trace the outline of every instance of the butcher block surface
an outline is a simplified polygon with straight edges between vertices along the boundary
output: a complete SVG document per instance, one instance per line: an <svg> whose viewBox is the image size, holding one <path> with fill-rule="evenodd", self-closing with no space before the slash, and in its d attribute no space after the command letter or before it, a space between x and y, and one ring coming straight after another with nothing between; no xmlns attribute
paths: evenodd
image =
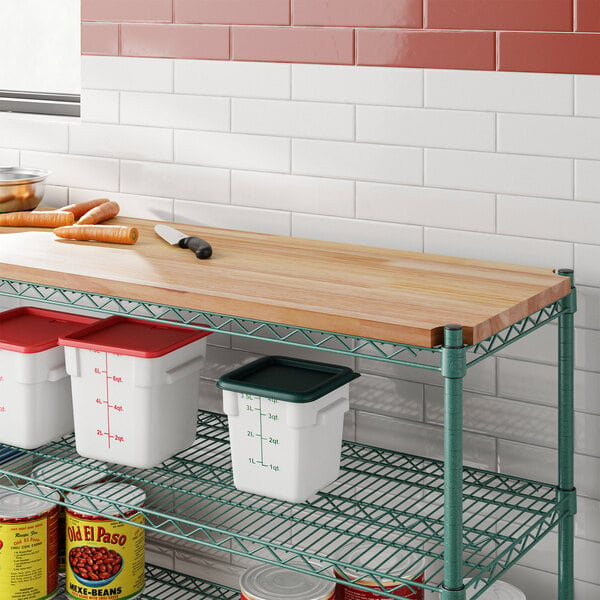
<svg viewBox="0 0 600 600"><path fill-rule="evenodd" d="M466 344L475 344L569 293L570 279L556 275L549 269L451 257L180 224L172 225L186 234L200 236L213 246L213 257L200 261L188 250L168 245L153 232L155 221L118 217L109 223L133 225L139 228L140 240L132 246L103 243L60 240L48 229L0 227L0 277L247 318L432 348L442 342L444 324L462 324Z"/></svg>

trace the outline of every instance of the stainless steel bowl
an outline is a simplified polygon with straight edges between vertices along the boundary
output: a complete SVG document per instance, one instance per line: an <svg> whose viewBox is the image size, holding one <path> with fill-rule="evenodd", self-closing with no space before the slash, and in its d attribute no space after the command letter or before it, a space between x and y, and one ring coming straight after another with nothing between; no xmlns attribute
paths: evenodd
<svg viewBox="0 0 600 600"><path fill-rule="evenodd" d="M0 213L19 211L31 210L37 207L40 203L45 193L46 179L51 173L45 170L29 168L11 167L0 167Z"/></svg>

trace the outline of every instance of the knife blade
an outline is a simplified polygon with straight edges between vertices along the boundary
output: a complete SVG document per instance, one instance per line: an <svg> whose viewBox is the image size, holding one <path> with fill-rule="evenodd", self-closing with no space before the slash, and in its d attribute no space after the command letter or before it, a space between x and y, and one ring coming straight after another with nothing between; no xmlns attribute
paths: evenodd
<svg viewBox="0 0 600 600"><path fill-rule="evenodd" d="M212 254L212 248L210 244L201 238L194 236L189 236L171 227L164 225L156 225L154 229L156 234L169 244L173 245L177 245L182 248L188 248L200 259L208 259Z"/></svg>

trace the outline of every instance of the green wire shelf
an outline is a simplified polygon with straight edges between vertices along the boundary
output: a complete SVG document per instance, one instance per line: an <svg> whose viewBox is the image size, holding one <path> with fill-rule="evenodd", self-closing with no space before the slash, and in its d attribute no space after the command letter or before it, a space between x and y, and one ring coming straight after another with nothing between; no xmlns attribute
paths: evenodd
<svg viewBox="0 0 600 600"><path fill-rule="evenodd" d="M204 412L199 415L196 445L152 469L142 470L101 463L92 467L110 480L126 481L144 488L148 498L143 510L147 529L178 538L335 581L332 567L343 573L351 567L361 575L350 584L355 588L366 589L356 581L368 576L381 584L381 596L395 597L382 586L391 573L416 574L425 567L426 575L423 584L395 576L398 585L440 591L443 581L443 462L352 443L343 444L340 477L331 486L304 503L294 504L238 491L233 487L226 416ZM482 580L492 583L557 524L568 510L552 485L466 467L463 471L464 530L463 576L471 578L467 588ZM45 482L31 478L31 465L51 458L57 461L57 471L72 463L90 468L91 461L76 454L72 435L25 454L0 467L0 487L22 491L24 486L33 482L36 498L49 495L37 486ZM357 547L376 556L365 568L353 564L348 553ZM109 498L110 512L124 515L133 507L115 498ZM64 486L50 485L51 489L68 492ZM82 494L93 504L99 497Z"/></svg>
<svg viewBox="0 0 600 600"><path fill-rule="evenodd" d="M137 600L239 600L240 592L234 589L216 584L152 565L146 565L146 580L143 593L139 596ZM69 599L64 590L64 580L59 582L59 593L55 600L65 600Z"/></svg>
<svg viewBox="0 0 600 600"><path fill-rule="evenodd" d="M283 344L294 347L318 349L327 352L441 372L441 347L428 348L388 342L381 340L344 335L333 332L291 326L279 323L246 319L235 316L177 307L138 300L2 278L0 278L0 296L9 297L113 315L123 315L155 322L176 323L184 327L198 328L233 336ZM466 349L471 354L466 367L470 367L557 318L566 310L561 301L557 301L473 346Z"/></svg>

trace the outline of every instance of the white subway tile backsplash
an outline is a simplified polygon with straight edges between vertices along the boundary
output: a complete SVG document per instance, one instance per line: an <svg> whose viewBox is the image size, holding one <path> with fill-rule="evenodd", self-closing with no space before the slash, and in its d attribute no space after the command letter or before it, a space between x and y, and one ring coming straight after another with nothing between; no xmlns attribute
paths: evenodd
<svg viewBox="0 0 600 600"><path fill-rule="evenodd" d="M105 124L86 124L72 125L70 135L70 152L77 154L118 158L144 160L169 161L173 159L173 149L172 132L167 129L133 126Z"/></svg>
<svg viewBox="0 0 600 600"><path fill-rule="evenodd" d="M423 161L421 149L370 144L295 139L292 143L292 172L299 174L399 183L421 185L423 180Z"/></svg>
<svg viewBox="0 0 600 600"><path fill-rule="evenodd" d="M503 439L519 441L552 448L556 447L557 410L553 408L491 396L469 393L464 393L463 398L463 420L465 429ZM443 388L425 386L425 406L426 422L442 425L444 421L444 411Z"/></svg>
<svg viewBox="0 0 600 600"><path fill-rule="evenodd" d="M19 150L15 149L0 149L0 164L3 166L19 166Z"/></svg>
<svg viewBox="0 0 600 600"><path fill-rule="evenodd" d="M293 137L341 140L354 140L354 107L346 104L327 104L323 103L273 100L243 99L233 98L232 103L232 131L243 133L263 134Z"/></svg>
<svg viewBox="0 0 600 600"><path fill-rule="evenodd" d="M68 205L69 188L59 186L47 185L44 196L42 200L42 205L45 206L60 207Z"/></svg>
<svg viewBox="0 0 600 600"><path fill-rule="evenodd" d="M438 148L490 151L495 150L495 115L491 113L468 111L457 111L426 109L396 108L368 106L357 106L357 141Z"/></svg>
<svg viewBox="0 0 600 600"><path fill-rule="evenodd" d="M574 244L575 268L574 276L576 284L590 285L600 287L600 245L590 245Z"/></svg>
<svg viewBox="0 0 600 600"><path fill-rule="evenodd" d="M600 120L591 118L580 118L531 115L499 114L498 119L498 152L574 158L600 159Z"/></svg>
<svg viewBox="0 0 600 600"><path fill-rule="evenodd" d="M593 243L598 240L598 233L600 229L600 204L529 197L499 195L498 200L498 232L502 234L585 243Z"/></svg>
<svg viewBox="0 0 600 600"><path fill-rule="evenodd" d="M100 197L107 197L117 202L120 207L120 216L171 221L173 220L173 200L168 198L110 192L75 188L71 188L69 197L70 203L82 202Z"/></svg>
<svg viewBox="0 0 600 600"><path fill-rule="evenodd" d="M155 195L186 200L215 203L229 203L230 199L229 170L168 163L121 161L121 191L130 193Z"/></svg>
<svg viewBox="0 0 600 600"><path fill-rule="evenodd" d="M550 483L556 483L557 473L557 450L504 440L498 440L498 463L500 472L512 475ZM578 494L595 499L600 499L600 458L576 454L574 459L575 469L575 483Z"/></svg>
<svg viewBox="0 0 600 600"><path fill-rule="evenodd" d="M205 97L192 95L143 93L139 92L122 92L120 96L120 122L124 124L213 131L228 131L230 127L230 99L220 97Z"/></svg>
<svg viewBox="0 0 600 600"><path fill-rule="evenodd" d="M575 535L583 539L588 539L592 541L600 542L600 501L580 496L577 500L577 513L575 516Z"/></svg>
<svg viewBox="0 0 600 600"><path fill-rule="evenodd" d="M111 90L103 90L83 89L81 92L81 120L85 122L108 123L119 123L119 92Z"/></svg>
<svg viewBox="0 0 600 600"><path fill-rule="evenodd" d="M359 411L357 415L357 438L358 442L416 455L439 459L443 458L443 429L433 425L411 422ZM492 438L466 432L463 437L464 449L464 460L466 465L486 469L495 469L496 457L495 442Z"/></svg>
<svg viewBox="0 0 600 600"><path fill-rule="evenodd" d="M173 63L172 59L95 56L82 56L82 89L97 89L127 91L165 92L173 92Z"/></svg>
<svg viewBox="0 0 600 600"><path fill-rule="evenodd" d="M290 235L290 221L289 212L265 210L235 206L175 200L174 211L174 220L178 222L225 228L283 235Z"/></svg>
<svg viewBox="0 0 600 600"><path fill-rule="evenodd" d="M243 171L231 171L231 203L239 205L325 215L354 217L354 185L352 181L293 175Z"/></svg>
<svg viewBox="0 0 600 600"><path fill-rule="evenodd" d="M571 115L573 110L573 76L569 75L475 71L425 70L425 106L456 109L541 114Z"/></svg>
<svg viewBox="0 0 600 600"><path fill-rule="evenodd" d="M456 229L466 229L487 232L493 232L495 228L495 194L448 190L433 188L370 183L358 181L357 185L356 214L357 218Z"/></svg>
<svg viewBox="0 0 600 600"><path fill-rule="evenodd" d="M258 98L276 98L285 99L290 97L290 65L273 63L225 61L175 60L175 72L174 77L176 93L186 93L207 95Z"/></svg>
<svg viewBox="0 0 600 600"><path fill-rule="evenodd" d="M290 141L285 138L254 135L176 130L175 135L175 161L216 167L283 172L289 172L290 164Z"/></svg>
<svg viewBox="0 0 600 600"><path fill-rule="evenodd" d="M21 151L21 166L33 166L51 171L51 175L47 179L47 184L77 187L85 187L113 191L119 191L119 161L117 160L67 154L54 154L25 151Z"/></svg>
<svg viewBox="0 0 600 600"><path fill-rule="evenodd" d="M584 329L575 329L575 364L577 368L598 372L600 372L600 331Z"/></svg>
<svg viewBox="0 0 600 600"><path fill-rule="evenodd" d="M583 116L600 117L600 78L596 76L580 75L575 75L575 114Z"/></svg>
<svg viewBox="0 0 600 600"><path fill-rule="evenodd" d="M547 365L504 358L499 358L497 362L498 366L498 391L499 395L509 398L557 407L558 372L554 365ZM574 377L574 396L575 410L585 413L600 415L600 402L598 402L598 389L600 389L600 373L589 371L576 370ZM537 357L532 354L528 358L533 359Z"/></svg>
<svg viewBox="0 0 600 600"><path fill-rule="evenodd" d="M363 374L352 384L350 397L351 407L356 411L360 411L379 414L398 418L419 421L423 421L423 388L421 384L384 377Z"/></svg>
<svg viewBox="0 0 600 600"><path fill-rule="evenodd" d="M5 148L11 148L23 150L36 150L50 152L69 152L69 123L76 121L69 119L58 119L52 120L41 116L21 115L10 113L0 113L0 144Z"/></svg>
<svg viewBox="0 0 600 600"><path fill-rule="evenodd" d="M423 106L423 71L416 69L386 68L355 66L311 65L293 64L292 69L292 98L296 99L329 102L339 102L402 106Z"/></svg>
<svg viewBox="0 0 600 600"><path fill-rule="evenodd" d="M573 184L572 161L567 159L532 156L521 156L506 154L459 151L435 149L425 149L425 185L450 188L512 194L524 194L544 195L553 198L573 198Z"/></svg>
<svg viewBox="0 0 600 600"><path fill-rule="evenodd" d="M596 202L600 202L600 161L575 160L575 199Z"/></svg>
<svg viewBox="0 0 600 600"><path fill-rule="evenodd" d="M292 236L299 237L356 244L415 251L422 251L422 231L420 227L354 219L347 219L295 213L292 217Z"/></svg>
<svg viewBox="0 0 600 600"><path fill-rule="evenodd" d="M586 287L579 284L577 287L578 309L575 315L575 326L579 327L595 329L600 329L600 288Z"/></svg>
<svg viewBox="0 0 600 600"><path fill-rule="evenodd" d="M515 237L463 231L456 231L445 229L436 229L425 227L424 252L512 263L517 264L554 268L571 268L573 263L573 256L572 244L547 240L530 239L526 237Z"/></svg>
<svg viewBox="0 0 600 600"><path fill-rule="evenodd" d="M438 386L443 386L443 378L439 372L426 369L415 368L411 366L397 365L365 359L358 359L357 368L360 372L364 372L426 384ZM496 390L495 359L482 361L469 368L463 381L464 390L489 394L494 394ZM421 363L439 366L440 362L439 354L420 353L419 359ZM468 353L468 360L472 359L475 355Z"/></svg>

